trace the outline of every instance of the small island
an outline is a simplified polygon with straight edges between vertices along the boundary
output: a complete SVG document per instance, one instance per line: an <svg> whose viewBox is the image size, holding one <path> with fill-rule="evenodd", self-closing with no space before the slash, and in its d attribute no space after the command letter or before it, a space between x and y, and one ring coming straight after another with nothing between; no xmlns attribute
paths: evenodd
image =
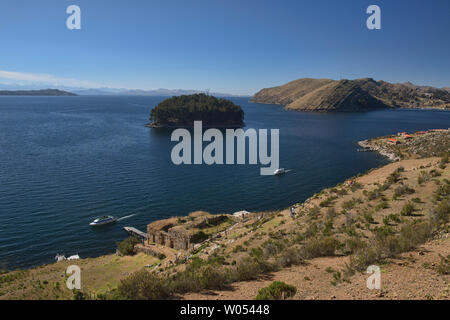
<svg viewBox="0 0 450 320"><path fill-rule="evenodd" d="M164 100L151 110L150 122L147 126L152 128L169 127L192 127L195 121L202 121L204 127L242 127L244 124L244 113L241 107L236 105L231 101L226 99L218 98L204 94L194 94L190 95L185 95L177 96Z"/></svg>
<svg viewBox="0 0 450 320"><path fill-rule="evenodd" d="M0 90L0 96L77 96L76 94L69 92L61 90L55 89L45 89L41 90L20 90L14 91Z"/></svg>

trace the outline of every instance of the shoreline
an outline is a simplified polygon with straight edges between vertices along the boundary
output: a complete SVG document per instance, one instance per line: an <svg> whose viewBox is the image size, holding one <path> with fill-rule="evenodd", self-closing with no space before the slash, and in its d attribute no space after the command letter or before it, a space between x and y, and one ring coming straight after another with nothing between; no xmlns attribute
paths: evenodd
<svg viewBox="0 0 450 320"><path fill-rule="evenodd" d="M85 258L75 261L66 261L50 263L34 267L10 271L2 276L10 277L17 283L29 281L28 278L45 281L50 284L59 282L68 265L73 264L81 266L88 278L84 283L88 284L89 292L94 292L94 298L106 294L111 286L115 286L131 274L144 268L150 268L157 273L170 269L172 265L169 260L161 259L141 252L131 256L120 256L116 254L107 254ZM364 189L359 188L374 185L383 180L385 176L402 167L402 174L413 175L408 177L414 181L419 173L418 168L435 168L441 159L429 157L422 159L409 159L387 164L381 167L370 169L366 172L356 177L349 177L334 187L325 187L318 193L311 196L302 203L295 205L298 217L294 219L289 218L289 208L280 209L267 213L269 217L260 220L267 224L259 227L256 233L267 232L274 228L274 232L292 224L297 231L298 225L297 219L306 219L301 226L309 219L315 219L310 211L329 196L337 192L336 188L348 188L348 193L343 200L334 200L345 204L345 199L352 199L356 195L362 198ZM222 247L231 254L248 241L258 241L252 239L252 232L245 232L240 236L233 236L247 230L246 226L253 226L253 220L258 221L255 216L248 221L244 220L235 223L236 227L231 228L223 235L217 239L226 245ZM258 280L245 282L237 281L231 285L239 290L237 294L242 294L242 290L247 294L246 299L252 299L256 294L259 284ZM335 261L344 266L349 256L338 256L326 258L312 258L311 263L316 265L320 260L324 262L323 269L329 268L330 264L334 267ZM202 259L206 258L221 247L212 241L197 255ZM188 292L180 299L203 299L208 298L203 293ZM310 276L315 269L300 265L293 267L301 273L306 273ZM344 294L333 286L329 283L327 272L320 275L327 285L338 294ZM290 269L283 268L274 272L275 277L283 277L290 274ZM0 299L17 297L22 291L13 292L3 291L4 298L0 294ZM72 292L59 290L58 299L68 299L72 298ZM220 291L220 299L229 298L235 298L235 292ZM33 298L42 297L41 293L30 291L24 297ZM338 216L334 219L338 219L337 224L345 223L346 216ZM355 191L350 191L349 179L354 182L356 187ZM322 287L322 283L311 282L312 287ZM54 290L52 285L46 286L44 282L44 290ZM375 222L380 223L380 218L374 214ZM413 194L407 197L416 197L420 194ZM290 281L301 281L302 277ZM322 297L328 297L324 292ZM415 219L414 215L408 219ZM438 250L444 250L440 246ZM159 271L158 267L164 269ZM258 212L257 215L264 214ZM6 283L6 288L10 285Z"/></svg>
<svg viewBox="0 0 450 320"><path fill-rule="evenodd" d="M148 123L144 126L151 129L171 129L184 128L188 129L190 128L194 128L194 125L157 125L150 123ZM204 125L202 122L202 128L234 128L232 129L239 128L243 128L245 127L245 123L232 125L234 124L226 125L217 124L219 125L210 124Z"/></svg>
<svg viewBox="0 0 450 320"><path fill-rule="evenodd" d="M430 110L445 111L450 111L450 107L446 106L438 106L434 107L420 106L415 107L413 106L388 106L384 108L375 108L363 109L347 110L325 109L302 109L286 108L286 106L290 104L264 102L256 100L250 99L248 103L254 103L258 104L271 105L281 106L283 109L288 110L300 112L304 112L327 113L350 113L355 112L357 113L362 112L366 112L382 110L422 110L426 111Z"/></svg>
<svg viewBox="0 0 450 320"><path fill-rule="evenodd" d="M386 148L381 147L383 146L376 145L370 142L383 138L387 137L379 137L358 141L357 145L364 149L364 151L369 152L376 152L382 156L387 158L391 162L382 166L384 167L394 162L398 162L404 160L397 156L392 152L391 152ZM28 270L54 264L58 262L52 261L48 262L44 262L36 264L32 266L14 269L7 271L24 270ZM106 256L111 255L115 248L112 248L109 253L94 255L88 255L85 257L81 257L81 260L86 259L94 259ZM355 175L356 177L358 174L363 175L372 170L379 168L379 166L375 166L377 167L370 168L365 172L361 172ZM308 203L306 202L315 196L312 194L307 198L305 199L304 203ZM324 186L321 191L329 188L333 186ZM280 206L279 210L285 210L287 207ZM169 127L159 127L155 129L163 129ZM354 177L347 177L344 182L350 179ZM165 219L160 219L153 222L158 221ZM126 238L125 234L122 240ZM232 214L231 212L227 214Z"/></svg>
<svg viewBox="0 0 450 320"><path fill-rule="evenodd" d="M401 161L401 159L393 153L379 146L374 146L376 145L371 144L369 139L359 141L356 143L366 151L376 152L381 155L389 159L389 160L394 162Z"/></svg>

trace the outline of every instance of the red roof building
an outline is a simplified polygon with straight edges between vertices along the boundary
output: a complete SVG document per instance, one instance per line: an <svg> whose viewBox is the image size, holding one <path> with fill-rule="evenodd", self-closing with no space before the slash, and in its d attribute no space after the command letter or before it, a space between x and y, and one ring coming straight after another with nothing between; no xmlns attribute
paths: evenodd
<svg viewBox="0 0 450 320"><path fill-rule="evenodd" d="M394 144L400 144L400 142L396 139L391 138L390 140L389 138L389 143Z"/></svg>

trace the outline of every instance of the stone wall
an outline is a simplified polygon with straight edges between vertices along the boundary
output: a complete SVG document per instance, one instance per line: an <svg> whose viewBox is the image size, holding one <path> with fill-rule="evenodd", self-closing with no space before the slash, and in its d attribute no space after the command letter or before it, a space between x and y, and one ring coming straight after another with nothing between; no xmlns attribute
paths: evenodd
<svg viewBox="0 0 450 320"><path fill-rule="evenodd" d="M147 230L148 238L148 244L154 243L162 245L179 250L188 250L190 247L190 239L183 233L172 230L171 229L167 232L160 230L149 229Z"/></svg>

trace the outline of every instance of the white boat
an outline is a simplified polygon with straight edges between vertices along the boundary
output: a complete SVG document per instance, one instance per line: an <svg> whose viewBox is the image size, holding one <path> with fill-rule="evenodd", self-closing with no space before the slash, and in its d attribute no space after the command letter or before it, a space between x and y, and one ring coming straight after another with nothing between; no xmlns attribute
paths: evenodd
<svg viewBox="0 0 450 320"><path fill-rule="evenodd" d="M108 224L113 223L117 221L117 218L112 216L104 216L102 217L96 218L96 219L88 225L93 226L99 226Z"/></svg>
<svg viewBox="0 0 450 320"><path fill-rule="evenodd" d="M274 171L274 175L281 175L285 173L285 169L283 168L278 168L280 169L277 169Z"/></svg>

